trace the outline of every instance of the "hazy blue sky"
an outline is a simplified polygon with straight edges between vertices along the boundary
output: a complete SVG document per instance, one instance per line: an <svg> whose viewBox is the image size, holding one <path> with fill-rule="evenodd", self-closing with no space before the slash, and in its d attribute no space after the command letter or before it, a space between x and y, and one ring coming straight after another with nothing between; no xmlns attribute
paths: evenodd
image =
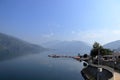
<svg viewBox="0 0 120 80"><path fill-rule="evenodd" d="M120 40L120 0L0 0L0 32L6 33L30 42L37 43L39 43L51 40L77 40L84 41L90 43L94 43L92 42L97 41L103 44L112 41L116 40Z"/></svg>

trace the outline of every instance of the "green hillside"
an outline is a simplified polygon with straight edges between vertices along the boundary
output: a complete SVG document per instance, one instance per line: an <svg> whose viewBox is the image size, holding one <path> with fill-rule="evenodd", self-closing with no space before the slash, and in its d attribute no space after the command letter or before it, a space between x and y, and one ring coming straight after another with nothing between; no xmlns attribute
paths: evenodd
<svg viewBox="0 0 120 80"><path fill-rule="evenodd" d="M22 40L8 35L1 33L0 34L0 60L5 59L13 58L19 56L25 55L33 53L38 53L46 50L46 49L38 45L32 44Z"/></svg>

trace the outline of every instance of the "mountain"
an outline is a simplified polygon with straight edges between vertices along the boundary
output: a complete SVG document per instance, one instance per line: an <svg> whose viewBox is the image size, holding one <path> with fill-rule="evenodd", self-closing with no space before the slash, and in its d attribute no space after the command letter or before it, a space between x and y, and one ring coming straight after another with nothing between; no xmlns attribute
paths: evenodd
<svg viewBox="0 0 120 80"><path fill-rule="evenodd" d="M114 50L120 51L120 40L116 40L118 41L115 41L105 44L104 47L109 49Z"/></svg>
<svg viewBox="0 0 120 80"><path fill-rule="evenodd" d="M56 40L52 40L54 41L50 41L40 44L44 47L50 48L54 48L52 47L55 46L55 45L60 43L64 41Z"/></svg>
<svg viewBox="0 0 120 80"><path fill-rule="evenodd" d="M50 48L58 51L62 53L60 54L64 53L62 54L76 54L80 53L81 54L88 53L88 55L91 49L91 46L90 48L89 44L86 43L81 41L51 41L53 42L48 42L43 44L44 47Z"/></svg>
<svg viewBox="0 0 120 80"><path fill-rule="evenodd" d="M17 38L7 35L6 34L0 33L0 60L9 58L13 58L19 56L28 54L33 53L38 53L46 50L46 49L40 46L33 44L27 42Z"/></svg>

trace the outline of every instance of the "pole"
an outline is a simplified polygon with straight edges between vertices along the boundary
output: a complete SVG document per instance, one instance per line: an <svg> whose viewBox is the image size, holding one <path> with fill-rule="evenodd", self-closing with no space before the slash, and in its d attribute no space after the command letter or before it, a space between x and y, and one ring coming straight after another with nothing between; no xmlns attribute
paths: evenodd
<svg viewBox="0 0 120 80"><path fill-rule="evenodd" d="M98 48L98 73L97 80L99 80L99 58L100 52Z"/></svg>

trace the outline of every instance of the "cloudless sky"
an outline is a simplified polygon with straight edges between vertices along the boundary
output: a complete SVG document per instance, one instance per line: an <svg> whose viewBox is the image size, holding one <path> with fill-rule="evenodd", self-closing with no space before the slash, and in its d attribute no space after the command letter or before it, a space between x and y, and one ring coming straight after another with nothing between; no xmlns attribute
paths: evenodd
<svg viewBox="0 0 120 80"><path fill-rule="evenodd" d="M95 41L97 41L103 44L116 40L120 40L120 0L0 0L0 32L8 34L22 39L33 43L37 43L39 44L47 41L56 40L69 40L67 41L76 40L83 41L87 42L91 44Z"/></svg>

